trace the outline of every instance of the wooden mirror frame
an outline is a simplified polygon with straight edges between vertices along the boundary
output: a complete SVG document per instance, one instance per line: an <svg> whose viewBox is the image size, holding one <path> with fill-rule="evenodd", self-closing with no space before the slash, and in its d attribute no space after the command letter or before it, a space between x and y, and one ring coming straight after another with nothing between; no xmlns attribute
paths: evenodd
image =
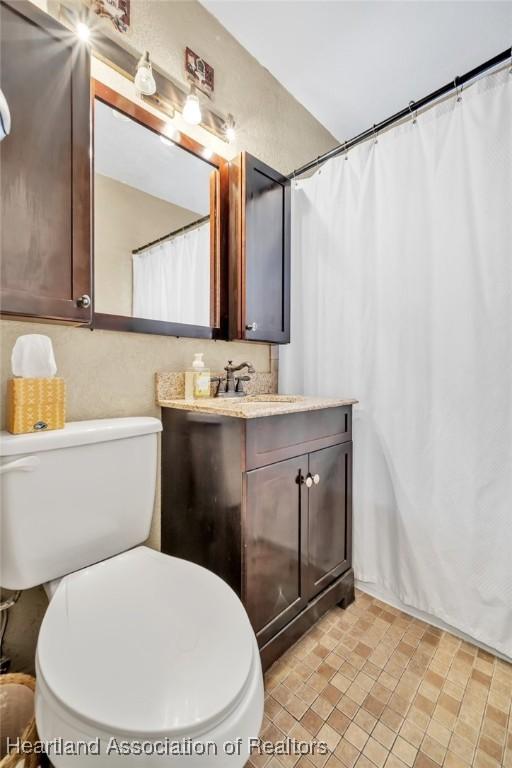
<svg viewBox="0 0 512 768"><path fill-rule="evenodd" d="M92 328L100 329L208 339L226 338L227 324L227 277L226 256L227 240L225 232L228 220L227 160L213 153L207 160L204 156L205 147L180 131L179 138L169 139L166 120L159 117L97 80L91 79L92 119L92 144L94 152L95 101L98 100L119 111L153 132L164 136L178 146L211 166L215 173L211 178L210 193L210 326L202 326L97 312L94 308L94 246L93 250L93 313ZM94 222L94 202L92 208Z"/></svg>

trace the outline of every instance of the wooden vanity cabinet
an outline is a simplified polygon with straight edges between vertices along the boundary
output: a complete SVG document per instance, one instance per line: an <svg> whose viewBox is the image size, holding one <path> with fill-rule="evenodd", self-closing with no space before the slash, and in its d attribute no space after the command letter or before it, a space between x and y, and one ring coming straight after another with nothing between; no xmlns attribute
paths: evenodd
<svg viewBox="0 0 512 768"><path fill-rule="evenodd" d="M244 152L228 164L230 217L229 256L230 338L286 344L290 341L290 183L287 178L248 153Z"/></svg>
<svg viewBox="0 0 512 768"><path fill-rule="evenodd" d="M257 637L264 666L268 666L329 608L336 604L348 605L353 599L354 580L351 563L352 513L352 476L351 405L333 408L252 419L246 419L167 408L162 409L164 428L162 443L162 551L197 563L213 571L226 581L242 599Z"/></svg>
<svg viewBox="0 0 512 768"><path fill-rule="evenodd" d="M0 4L1 52L1 86L11 111L11 133L0 143L1 183L1 305L3 314L88 324L91 318L91 305L83 296L91 297L90 211L90 50L58 22L26 0L3 0Z"/></svg>

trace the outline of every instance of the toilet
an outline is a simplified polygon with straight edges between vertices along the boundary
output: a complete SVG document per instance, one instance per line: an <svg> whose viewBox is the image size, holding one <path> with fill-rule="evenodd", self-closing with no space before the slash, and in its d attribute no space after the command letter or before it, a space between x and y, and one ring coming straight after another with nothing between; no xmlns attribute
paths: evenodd
<svg viewBox="0 0 512 768"><path fill-rule="evenodd" d="M0 473L2 477L1 586L18 591L43 584L50 600L38 637L36 660L36 724L53 766L183 766L242 767L247 762L251 740L258 736L263 716L263 679L256 639L241 601L225 582L201 566L140 546L148 537L155 495L157 464L157 435L162 425L156 418L134 417L68 423L63 430L28 435L0 435Z"/></svg>

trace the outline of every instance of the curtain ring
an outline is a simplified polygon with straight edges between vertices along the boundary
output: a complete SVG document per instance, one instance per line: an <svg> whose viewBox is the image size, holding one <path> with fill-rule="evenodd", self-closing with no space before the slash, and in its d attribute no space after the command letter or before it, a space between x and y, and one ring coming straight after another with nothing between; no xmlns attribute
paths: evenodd
<svg viewBox="0 0 512 768"><path fill-rule="evenodd" d="M454 85L456 92L456 102L459 103L462 101L462 95L463 85L459 86L459 77L457 76L454 80Z"/></svg>
<svg viewBox="0 0 512 768"><path fill-rule="evenodd" d="M346 140L344 143L344 158L346 162L348 159L348 151L347 146L348 142Z"/></svg>
<svg viewBox="0 0 512 768"><path fill-rule="evenodd" d="M376 132L376 126L377 125L373 124L373 130L374 144L378 144L378 137L377 139L378 134Z"/></svg>
<svg viewBox="0 0 512 768"><path fill-rule="evenodd" d="M412 117L414 110L414 114L412 122L413 125L417 123L417 109L415 109L415 101L411 100L408 105L409 111Z"/></svg>

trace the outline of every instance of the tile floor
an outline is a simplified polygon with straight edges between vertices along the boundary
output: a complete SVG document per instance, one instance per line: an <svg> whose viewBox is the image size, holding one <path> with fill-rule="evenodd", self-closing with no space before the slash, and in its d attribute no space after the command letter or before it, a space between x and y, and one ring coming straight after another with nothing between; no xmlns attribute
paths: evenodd
<svg viewBox="0 0 512 768"><path fill-rule="evenodd" d="M267 672L265 710L261 739L274 743L289 739L305 742L324 741L328 746L328 755L271 755L253 754L248 765L257 768L314 768L468 768L512 768L512 666L464 641L424 623L359 592L354 603L346 610L335 608L329 612Z"/></svg>

